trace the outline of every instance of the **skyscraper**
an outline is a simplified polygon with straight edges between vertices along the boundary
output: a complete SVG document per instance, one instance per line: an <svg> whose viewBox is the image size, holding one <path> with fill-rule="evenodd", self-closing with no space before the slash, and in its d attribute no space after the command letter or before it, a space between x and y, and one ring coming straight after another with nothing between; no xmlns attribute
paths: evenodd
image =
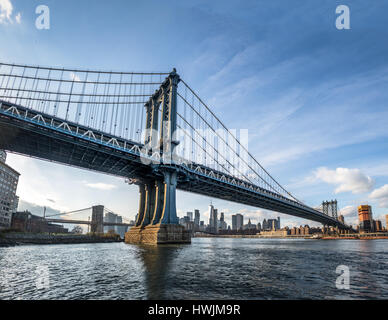
<svg viewBox="0 0 388 320"><path fill-rule="evenodd" d="M200 211L196 209L194 211L194 222L195 226L199 226L200 224Z"/></svg>
<svg viewBox="0 0 388 320"><path fill-rule="evenodd" d="M237 217L236 215L232 215L232 230L237 230Z"/></svg>
<svg viewBox="0 0 388 320"><path fill-rule="evenodd" d="M5 163L6 159L6 154L4 150L0 150L0 229L9 228L11 225L12 214L16 212L18 203L18 198L16 195L16 191L20 174L12 168Z"/></svg>
<svg viewBox="0 0 388 320"><path fill-rule="evenodd" d="M219 229L221 230L225 230L227 229L227 225L225 221L224 214L222 211L220 215L219 225Z"/></svg>
<svg viewBox="0 0 388 320"><path fill-rule="evenodd" d="M242 214L236 214L236 230L242 230L243 228L244 222L244 218Z"/></svg>
<svg viewBox="0 0 388 320"><path fill-rule="evenodd" d="M214 221L214 217L213 219L214 213L214 207L215 206L211 205L209 207L209 227L212 228L214 227L213 223Z"/></svg>
<svg viewBox="0 0 388 320"><path fill-rule="evenodd" d="M369 232L374 231L374 226L373 219L372 210L371 206L367 205L362 205L358 207L358 212L359 220L360 232Z"/></svg>
<svg viewBox="0 0 388 320"><path fill-rule="evenodd" d="M218 231L218 220L217 216L218 214L217 209L215 209L213 205L210 205L209 208L209 222L210 232L217 233Z"/></svg>
<svg viewBox="0 0 388 320"><path fill-rule="evenodd" d="M185 216L189 217L189 221L193 221L193 212L187 212L187 215Z"/></svg>

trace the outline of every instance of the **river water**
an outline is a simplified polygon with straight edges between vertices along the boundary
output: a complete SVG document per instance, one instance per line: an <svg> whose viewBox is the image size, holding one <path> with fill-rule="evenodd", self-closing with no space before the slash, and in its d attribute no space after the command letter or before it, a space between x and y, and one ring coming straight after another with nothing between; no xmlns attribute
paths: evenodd
<svg viewBox="0 0 388 320"><path fill-rule="evenodd" d="M191 245L176 245L152 247L129 245L123 243L101 244L26 246L0 248L0 299L181 299L360 299L388 299L388 240L319 240L194 238ZM340 264L349 267L349 289L336 289L336 278L342 275L335 271Z"/></svg>

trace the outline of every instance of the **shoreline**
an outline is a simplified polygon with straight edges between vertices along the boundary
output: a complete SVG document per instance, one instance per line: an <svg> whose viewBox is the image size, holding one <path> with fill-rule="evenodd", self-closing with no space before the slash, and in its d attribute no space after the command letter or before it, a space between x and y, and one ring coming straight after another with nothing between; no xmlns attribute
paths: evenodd
<svg viewBox="0 0 388 320"><path fill-rule="evenodd" d="M346 235L348 236L322 236L318 237L308 236L269 236L247 235L207 235L193 236L193 238L242 238L265 239L297 239L320 240L379 240L388 239L388 235L374 236L368 236L367 234L363 235L358 234L353 236Z"/></svg>
<svg viewBox="0 0 388 320"><path fill-rule="evenodd" d="M40 234L18 233L0 233L0 247L5 247L25 245L42 245L65 244L71 244L94 243L105 243L124 242L121 238L96 235L80 235L68 234L70 235L62 234Z"/></svg>

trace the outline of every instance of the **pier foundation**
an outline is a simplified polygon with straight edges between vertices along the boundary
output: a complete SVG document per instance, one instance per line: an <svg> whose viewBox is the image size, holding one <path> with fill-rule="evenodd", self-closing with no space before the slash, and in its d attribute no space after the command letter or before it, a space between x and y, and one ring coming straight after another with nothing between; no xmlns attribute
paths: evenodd
<svg viewBox="0 0 388 320"><path fill-rule="evenodd" d="M176 177L177 173L173 171L166 171L164 174L164 181L144 182L138 182L140 195L139 210L136 223L125 235L125 242L132 244L159 244L182 243L186 244L191 242L191 233L184 228L183 226L179 225L179 221L176 212L176 187L177 181Z"/></svg>
<svg viewBox="0 0 388 320"><path fill-rule="evenodd" d="M178 243L187 244L191 244L191 235L183 226L175 224L169 224L165 225L149 225L145 227L134 227L129 230L125 235L125 242L132 244L150 244L154 245Z"/></svg>

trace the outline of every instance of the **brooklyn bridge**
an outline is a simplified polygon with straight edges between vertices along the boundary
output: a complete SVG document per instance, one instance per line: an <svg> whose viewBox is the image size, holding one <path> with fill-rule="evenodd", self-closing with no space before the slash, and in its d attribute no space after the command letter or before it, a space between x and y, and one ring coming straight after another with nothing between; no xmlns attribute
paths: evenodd
<svg viewBox="0 0 388 320"><path fill-rule="evenodd" d="M350 229L338 217L312 208L298 200L267 172L251 154L242 136L228 129L199 96L178 74L175 69L169 73L120 72L67 69L0 63L0 148L18 154L125 178L131 184L137 185L139 189L139 207L136 224L126 235L126 243L186 243L191 241L189 235L178 223L176 208L176 189L274 211L314 221L341 229Z"/></svg>

